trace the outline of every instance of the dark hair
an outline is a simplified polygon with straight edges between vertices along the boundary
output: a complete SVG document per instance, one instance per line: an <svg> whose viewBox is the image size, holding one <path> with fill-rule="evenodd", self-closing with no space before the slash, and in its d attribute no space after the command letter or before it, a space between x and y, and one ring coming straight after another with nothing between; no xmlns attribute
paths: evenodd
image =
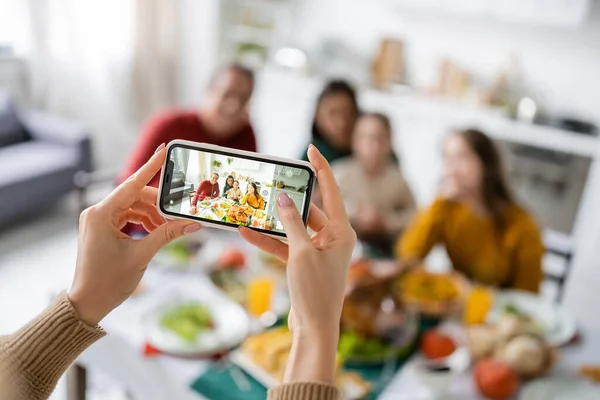
<svg viewBox="0 0 600 400"><path fill-rule="evenodd" d="M251 182L247 185L250 186L252 186L254 189L254 193L255 195L259 195L258 189L257 185L253 182Z"/></svg>
<svg viewBox="0 0 600 400"><path fill-rule="evenodd" d="M311 129L312 139L313 143L315 139L324 141L326 140L323 134L318 128L316 118L317 120L317 114L323 100L329 96L340 94L347 96L351 102L356 115L359 116L359 109L357 101L356 91L346 80L332 80L327 83L321 92L318 98L313 119L312 127Z"/></svg>
<svg viewBox="0 0 600 400"><path fill-rule="evenodd" d="M466 129L457 131L455 134L463 138L482 163L483 168L482 187L482 194L484 205L491 214L497 229L501 232L505 227L505 221L504 212L507 205L516 203L511 192L507 181L501 156L496 146L488 136L478 129Z"/></svg>
<svg viewBox="0 0 600 400"><path fill-rule="evenodd" d="M211 179L214 175L215 176L219 177L219 173L217 172L213 172L211 175Z"/></svg>
<svg viewBox="0 0 600 400"><path fill-rule="evenodd" d="M230 176L227 176L226 181L226 184L229 179L235 180L234 179L232 175L228 175Z"/></svg>
<svg viewBox="0 0 600 400"><path fill-rule="evenodd" d="M389 117L385 114L381 112L367 112L362 114L361 114L359 118L371 118L375 119L384 126L384 127L388 132L390 139L391 139L393 132L392 124ZM399 159L392 147L391 152L391 159L399 165Z"/></svg>
<svg viewBox="0 0 600 400"><path fill-rule="evenodd" d="M216 80L222 73L230 71L238 73L244 76L251 84L253 87L255 81L254 72L250 69L241 64L237 63L229 63L220 68L215 71L209 83L209 86L212 86Z"/></svg>

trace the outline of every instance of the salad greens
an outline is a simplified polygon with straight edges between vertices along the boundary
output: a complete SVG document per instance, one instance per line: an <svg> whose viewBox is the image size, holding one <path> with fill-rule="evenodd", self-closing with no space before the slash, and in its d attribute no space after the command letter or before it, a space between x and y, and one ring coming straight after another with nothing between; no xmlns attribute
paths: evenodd
<svg viewBox="0 0 600 400"><path fill-rule="evenodd" d="M338 347L338 351L343 360L356 359L367 359L372 360L383 359L392 356L398 352L398 349L394 348L379 338L365 338L355 332L347 331L341 333Z"/></svg>
<svg viewBox="0 0 600 400"><path fill-rule="evenodd" d="M173 332L186 342L194 342L198 335L213 328L213 319L209 309L202 303L194 301L180 304L174 307L163 315L160 320L160 326Z"/></svg>

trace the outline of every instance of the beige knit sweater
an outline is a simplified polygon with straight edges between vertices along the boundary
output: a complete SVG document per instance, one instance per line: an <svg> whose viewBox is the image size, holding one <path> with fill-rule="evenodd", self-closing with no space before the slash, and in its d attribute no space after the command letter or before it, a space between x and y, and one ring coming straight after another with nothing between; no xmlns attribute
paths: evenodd
<svg viewBox="0 0 600 400"><path fill-rule="evenodd" d="M0 337L0 400L38 400L47 399L54 389L59 378L84 350L107 333L98 326L93 327L80 320L64 292L42 314L12 335ZM313 382L284 384L269 391L268 400L337 400L341 398L341 394L335 387Z"/></svg>

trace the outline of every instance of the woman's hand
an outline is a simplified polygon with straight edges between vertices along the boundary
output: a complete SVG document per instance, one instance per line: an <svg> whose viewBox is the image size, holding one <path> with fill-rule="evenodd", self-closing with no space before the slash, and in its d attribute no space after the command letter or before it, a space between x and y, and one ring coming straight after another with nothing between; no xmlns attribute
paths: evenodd
<svg viewBox="0 0 600 400"><path fill-rule="evenodd" d="M287 264L287 280L290 293L292 308L289 319L290 328L294 334L294 344L285 378L285 382L298 381L318 381L335 384L335 357L339 335L339 325L351 256L356 240L356 235L349 223L343 202L332 171L328 163L315 147L311 146L308 152L309 160L316 169L325 212L312 205L308 222L309 227L316 232L311 238L307 232L300 214L292 200L286 194L280 194L277 203L278 215L287 235L289 245L278 240L246 228L241 228L240 233L247 241L261 249L276 256Z"/></svg>
<svg viewBox="0 0 600 400"><path fill-rule="evenodd" d="M197 232L201 225L190 221L178 220L167 222L159 213L156 207L157 189L145 186L161 168L165 160L166 152L162 144L152 158L133 175L119 186L106 198L98 204L83 211L80 217L78 251L74 281L68 296L80 318L89 324L95 325L111 311L128 298L138 285L150 261L161 248L173 240L187 233ZM120 231L127 222L142 224L149 234L145 239L135 240Z"/></svg>
<svg viewBox="0 0 600 400"><path fill-rule="evenodd" d="M191 215L196 215L198 212L198 210L196 206L192 206L189 211Z"/></svg>

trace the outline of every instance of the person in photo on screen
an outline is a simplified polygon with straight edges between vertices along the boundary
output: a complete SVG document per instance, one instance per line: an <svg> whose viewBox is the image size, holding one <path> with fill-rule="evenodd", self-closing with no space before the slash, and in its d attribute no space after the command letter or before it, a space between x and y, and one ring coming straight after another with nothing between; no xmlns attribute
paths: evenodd
<svg viewBox="0 0 600 400"><path fill-rule="evenodd" d="M263 210L265 209L265 202L263 197L258 193L258 189L256 183L250 182L247 187L247 193L242 199L240 203L243 205L248 205L256 209Z"/></svg>
<svg viewBox="0 0 600 400"><path fill-rule="evenodd" d="M227 193L233 186L234 179L233 176L229 175L226 179L222 194L222 197L226 197L227 195Z"/></svg>
<svg viewBox="0 0 600 400"><path fill-rule="evenodd" d="M218 180L219 176L217 173L213 173L210 179L202 181L198 186L197 190L192 200L192 206L190 209L190 214L195 215L197 212L197 203L202 200L209 199L218 198L220 191Z"/></svg>
<svg viewBox="0 0 600 400"><path fill-rule="evenodd" d="M249 119L248 106L254 87L254 76L252 71L238 64L230 64L217 71L209 84L205 94L203 102L198 109L172 109L161 113L151 118L144 128L137 143L134 147L118 179L118 183L123 182L149 160L158 146L176 139L207 143L230 148L255 152L257 150L255 135ZM149 182L151 186L157 187L159 182L159 173Z"/></svg>
<svg viewBox="0 0 600 400"><path fill-rule="evenodd" d="M236 202L239 202L243 195L242 191L239 187L239 181L235 180L233 182L233 187L227 191L227 199L232 200Z"/></svg>

